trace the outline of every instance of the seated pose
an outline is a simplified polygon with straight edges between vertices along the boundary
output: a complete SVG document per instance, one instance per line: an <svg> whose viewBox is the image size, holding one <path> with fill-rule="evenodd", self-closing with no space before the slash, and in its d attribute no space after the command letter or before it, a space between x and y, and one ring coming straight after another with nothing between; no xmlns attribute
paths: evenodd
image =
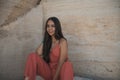
<svg viewBox="0 0 120 80"><path fill-rule="evenodd" d="M58 18L54 17L50 17L46 22L45 29L44 37L43 41L37 49L36 52L30 53L27 60L25 68L24 76L25 78L23 79L28 80L34 80L36 79L36 75L42 76L41 77L45 80L73 80L73 68L71 63L68 59L68 46L66 38L64 37L62 33L60 21L59 22Z"/></svg>

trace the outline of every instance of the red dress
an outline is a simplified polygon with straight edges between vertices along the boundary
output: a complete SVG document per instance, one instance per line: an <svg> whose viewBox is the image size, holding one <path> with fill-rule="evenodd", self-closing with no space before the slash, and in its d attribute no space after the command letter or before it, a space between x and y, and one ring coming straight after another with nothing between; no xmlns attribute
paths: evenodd
<svg viewBox="0 0 120 80"><path fill-rule="evenodd" d="M51 51L50 54L50 63L48 64L38 55L35 53L31 53L28 57L26 64L24 76L30 77L29 78L29 80L34 80L36 79L36 75L39 75L45 79L43 80L53 80L53 78L55 74L57 67L60 55L60 47L58 43ZM73 68L71 62L67 60L68 61L64 62L61 68L59 76L59 80L73 80Z"/></svg>

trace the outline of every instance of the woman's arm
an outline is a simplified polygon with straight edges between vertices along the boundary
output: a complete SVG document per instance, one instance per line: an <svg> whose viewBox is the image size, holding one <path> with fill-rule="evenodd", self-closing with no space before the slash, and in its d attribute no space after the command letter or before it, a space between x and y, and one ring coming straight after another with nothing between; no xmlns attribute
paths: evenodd
<svg viewBox="0 0 120 80"><path fill-rule="evenodd" d="M42 42L36 50L36 53L41 56L42 56L42 51L43 45Z"/></svg>
<svg viewBox="0 0 120 80"><path fill-rule="evenodd" d="M55 76L54 76L53 80L58 80L59 74L60 74L60 70L63 64L66 60L67 58L68 48L67 41L65 39L61 39L60 42L60 48L61 46L60 50L61 49L60 53L60 57L58 65Z"/></svg>

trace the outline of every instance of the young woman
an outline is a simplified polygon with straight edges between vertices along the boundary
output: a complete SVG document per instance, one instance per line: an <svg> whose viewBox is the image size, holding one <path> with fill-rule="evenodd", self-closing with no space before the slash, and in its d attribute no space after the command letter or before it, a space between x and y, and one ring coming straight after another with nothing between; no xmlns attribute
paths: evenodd
<svg viewBox="0 0 120 80"><path fill-rule="evenodd" d="M73 80L73 70L72 65L68 59L68 46L66 38L63 36L61 28L61 25L58 19L59 18L54 17L50 17L46 22L45 29L44 39L40 46L38 48L35 53L31 53L28 57L25 69L24 77L25 75L25 80L35 80L36 76L36 75L40 75L44 80Z"/></svg>

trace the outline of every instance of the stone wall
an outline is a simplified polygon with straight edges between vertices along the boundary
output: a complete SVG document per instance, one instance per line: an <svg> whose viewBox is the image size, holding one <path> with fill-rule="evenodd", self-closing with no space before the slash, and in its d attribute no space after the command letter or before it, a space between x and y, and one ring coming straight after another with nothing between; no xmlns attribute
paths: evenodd
<svg viewBox="0 0 120 80"><path fill-rule="evenodd" d="M91 77L94 79L98 79L103 80L101 79L110 80L119 80L120 78L120 32L119 33L120 29L120 0L73 0L59 0L61 1L55 0L45 0L47 1L43 1L44 15L45 19L49 17L50 16L56 16L61 19L63 31L68 40L69 46L69 56L74 65L74 70L76 75L78 75L86 77Z"/></svg>
<svg viewBox="0 0 120 80"><path fill-rule="evenodd" d="M10 13L12 12L12 8L17 4L18 4L20 0L13 0L15 1L11 0L0 0L0 25L2 25L5 21Z"/></svg>
<svg viewBox="0 0 120 80"><path fill-rule="evenodd" d="M23 15L29 11L34 7L39 4L41 0L0 0L0 26L3 26L10 23L14 21L19 17Z"/></svg>
<svg viewBox="0 0 120 80"><path fill-rule="evenodd" d="M29 53L34 52L41 42L42 40L42 33L43 19L42 6L38 6L37 8L33 8L29 13L20 18L14 22L9 24L9 25L4 26L1 28L0 29L0 80L23 80L23 76L25 64L27 57Z"/></svg>
<svg viewBox="0 0 120 80"><path fill-rule="evenodd" d="M7 25L0 28L0 64L0 79L3 80L22 80L23 78L23 73L26 60L29 53L35 50L42 40L42 33L43 25L48 17L53 16L55 16L59 18L62 24L62 29L64 34L68 41L69 49L69 59L72 61L75 75L78 75L84 77L89 77L96 80L119 80L120 78L120 46L120 15L119 16L120 10L120 0L91 0L93 1L87 0L42 0L41 4L33 9L23 16L19 18L15 21Z"/></svg>

